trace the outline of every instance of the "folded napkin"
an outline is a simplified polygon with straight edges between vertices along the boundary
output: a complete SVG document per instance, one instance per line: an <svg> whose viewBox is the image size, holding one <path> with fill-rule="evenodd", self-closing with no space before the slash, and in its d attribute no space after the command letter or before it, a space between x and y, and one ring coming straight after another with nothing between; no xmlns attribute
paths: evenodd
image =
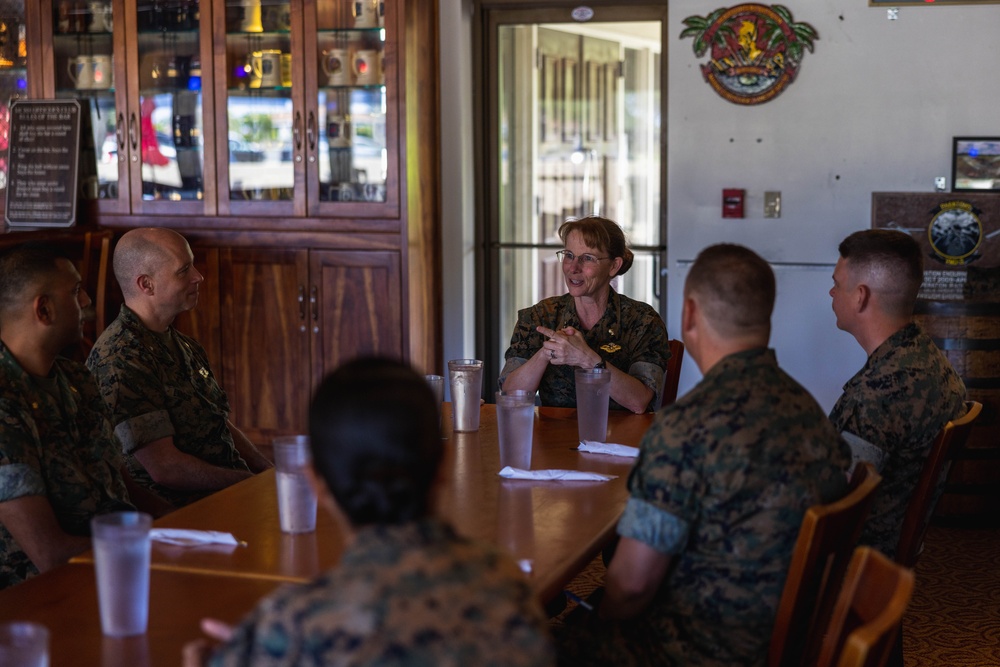
<svg viewBox="0 0 1000 667"><path fill-rule="evenodd" d="M594 441L581 441L577 450L585 452L604 454L625 457L637 457L639 453L639 448L619 444L605 443Z"/></svg>
<svg viewBox="0 0 1000 667"><path fill-rule="evenodd" d="M551 469L547 470L524 470L506 466L499 472L499 476L509 479L544 480L577 481L606 481L616 478L616 475L607 475L598 473L570 470Z"/></svg>
<svg viewBox="0 0 1000 667"><path fill-rule="evenodd" d="M238 542L231 533L185 529L154 528L149 531L152 540L169 544L181 546L190 546L209 545L246 546L246 542Z"/></svg>

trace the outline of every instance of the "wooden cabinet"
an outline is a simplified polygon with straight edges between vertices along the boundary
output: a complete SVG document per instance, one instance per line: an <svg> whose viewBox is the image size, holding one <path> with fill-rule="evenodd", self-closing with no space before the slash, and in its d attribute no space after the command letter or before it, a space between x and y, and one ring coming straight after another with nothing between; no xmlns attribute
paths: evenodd
<svg viewBox="0 0 1000 667"><path fill-rule="evenodd" d="M405 358L427 372L441 369L437 93L437 4L432 0L43 0L27 4L27 31L38 31L38 44L29 44L27 71L33 97L77 97L89 111L89 144L80 160L90 165L78 221L120 231L148 225L172 227L190 239L198 269L206 276L198 308L178 318L176 325L201 340L231 401L234 420L256 440L303 430L310 392L321 376L352 356L376 353Z"/></svg>
<svg viewBox="0 0 1000 667"><path fill-rule="evenodd" d="M179 320L178 326L194 335L205 345L214 369L229 394L234 419L254 441L265 442L276 434L300 432L307 428L307 407L312 390L327 372L352 357L372 354L406 358L400 304L402 285L400 252L387 250L366 251L277 247L206 246L196 239L196 265L207 267L198 307ZM215 312L223 326L214 321Z"/></svg>
<svg viewBox="0 0 1000 667"><path fill-rule="evenodd" d="M80 98L86 109L87 151L81 192L101 214L120 214L398 218L400 214L399 58L398 51L400 3L363 0L42 0L41 31L52 38L40 65L42 96Z"/></svg>

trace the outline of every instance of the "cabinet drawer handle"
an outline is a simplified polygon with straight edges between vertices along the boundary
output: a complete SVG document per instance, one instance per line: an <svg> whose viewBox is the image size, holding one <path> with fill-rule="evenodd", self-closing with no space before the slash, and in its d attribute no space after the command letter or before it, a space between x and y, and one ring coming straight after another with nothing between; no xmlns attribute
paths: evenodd
<svg viewBox="0 0 1000 667"><path fill-rule="evenodd" d="M305 303L305 288L302 284L298 288L298 294L299 314L300 320L306 320Z"/></svg>
<svg viewBox="0 0 1000 667"><path fill-rule="evenodd" d="M132 152L135 153L138 149L138 141L136 129L136 116L134 111L130 116L128 132Z"/></svg>
<svg viewBox="0 0 1000 667"><path fill-rule="evenodd" d="M301 127L302 123L301 118L301 113L297 111L295 117L293 133L296 151L301 151L302 147L301 136Z"/></svg>
<svg viewBox="0 0 1000 667"><path fill-rule="evenodd" d="M308 145L310 153L315 152L316 148L316 121L314 112L310 110L308 117L307 128L307 135Z"/></svg>
<svg viewBox="0 0 1000 667"><path fill-rule="evenodd" d="M119 112L117 119L115 133L116 131L117 148L119 161L124 161L125 157L126 149L124 131L124 115Z"/></svg>
<svg viewBox="0 0 1000 667"><path fill-rule="evenodd" d="M311 308L312 312L312 319L314 322L318 321L318 289L314 284L311 288L310 299Z"/></svg>

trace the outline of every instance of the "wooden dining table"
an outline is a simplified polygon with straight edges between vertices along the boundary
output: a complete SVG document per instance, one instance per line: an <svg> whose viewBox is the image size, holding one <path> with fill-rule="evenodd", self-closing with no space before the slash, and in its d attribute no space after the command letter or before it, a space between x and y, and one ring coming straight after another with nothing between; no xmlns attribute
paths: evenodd
<svg viewBox="0 0 1000 667"><path fill-rule="evenodd" d="M280 585L301 583L336 565L345 545L345 532L332 515L320 507L315 532L293 535L280 532L274 471L264 472L158 519L153 526L229 532L245 545L182 547L153 542L149 631L140 638L114 640L100 636L92 553L84 553L69 564L0 593L0 620L26 619L41 622L52 630L52 664L92 664L177 665L183 643L198 636L198 619L208 615L233 623L253 607L256 601ZM450 404L444 404L442 417L445 454L441 477L435 488L437 512L451 522L460 534L500 547L515 557L541 602L553 598L611 539L627 498L626 481L635 459L578 452L576 409L536 407L531 469L564 469L596 472L617 476L609 481L534 481L501 479L495 405L483 405L479 431L458 434L451 429ZM654 416L615 412L610 413L607 442L637 446ZM58 656L80 656L61 661Z"/></svg>

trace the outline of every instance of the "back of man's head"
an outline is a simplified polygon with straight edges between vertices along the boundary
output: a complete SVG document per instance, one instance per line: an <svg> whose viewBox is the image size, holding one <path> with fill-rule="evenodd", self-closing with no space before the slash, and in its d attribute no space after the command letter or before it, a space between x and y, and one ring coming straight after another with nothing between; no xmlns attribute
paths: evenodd
<svg viewBox="0 0 1000 667"><path fill-rule="evenodd" d="M769 335L776 291L774 274L770 266L765 260L748 248L733 244L718 244L705 248L696 258L689 271L685 285L685 296L696 298L704 316L719 335L731 339L757 338L762 337L766 340Z"/></svg>
<svg viewBox="0 0 1000 667"><path fill-rule="evenodd" d="M839 246L840 256L845 260L852 285L863 283L878 296L878 302L885 314L897 318L907 318L911 316L923 277L923 260L919 244L908 233L892 230L870 229L856 232L847 237Z"/></svg>
<svg viewBox="0 0 1000 667"><path fill-rule="evenodd" d="M136 280L140 275L153 275L158 265L168 257L163 245L165 236L175 234L171 230L152 228L138 228L126 232L118 242L115 248L112 262L115 275L126 301L140 293Z"/></svg>
<svg viewBox="0 0 1000 667"><path fill-rule="evenodd" d="M27 242L11 248L0 255L0 325L20 315L22 307L29 303L34 297L43 292L48 281L60 271L58 259L69 259L53 246L40 242Z"/></svg>
<svg viewBox="0 0 1000 667"><path fill-rule="evenodd" d="M313 464L343 511L353 525L396 524L421 518L429 512L430 493L443 455L438 418L439 405L423 377L403 363L386 359L366 358L347 363L325 378L315 393L310 409L310 429Z"/></svg>

